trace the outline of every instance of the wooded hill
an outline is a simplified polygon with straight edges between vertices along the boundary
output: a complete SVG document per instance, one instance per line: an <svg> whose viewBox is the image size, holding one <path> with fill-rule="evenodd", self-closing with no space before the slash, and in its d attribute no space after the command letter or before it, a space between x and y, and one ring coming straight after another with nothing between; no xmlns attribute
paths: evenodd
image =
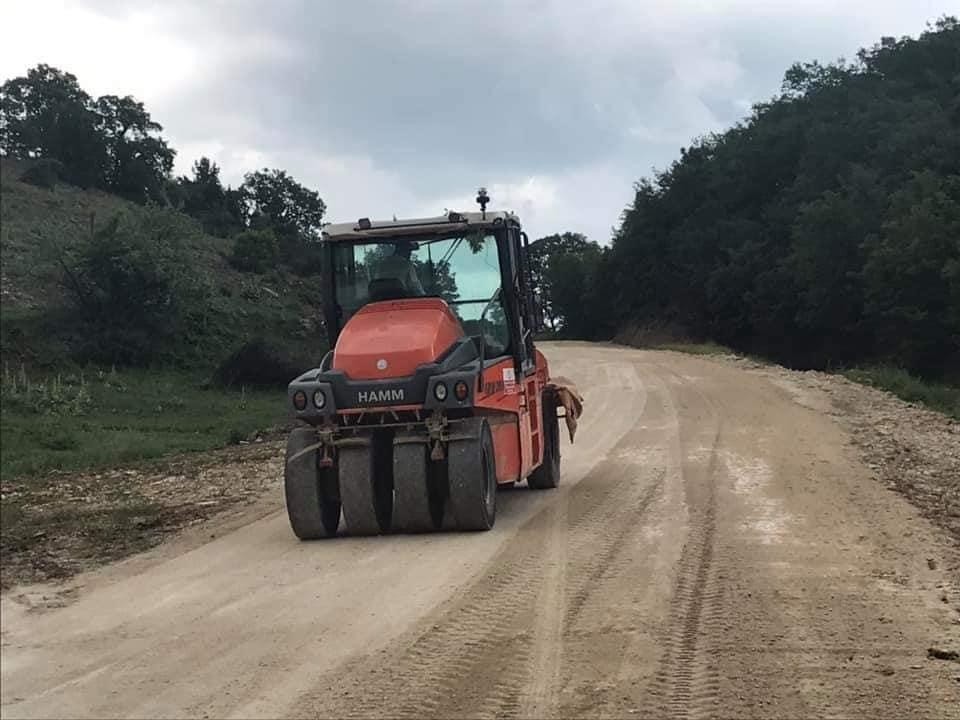
<svg viewBox="0 0 960 720"><path fill-rule="evenodd" d="M824 367L886 362L926 375L957 378L960 373L960 26L955 18L943 18L917 38L883 38L878 45L860 51L854 62L796 64L786 72L781 94L755 106L751 115L728 131L698 139L667 169L641 181L608 252L589 270L610 293L594 293L591 315L611 321L593 332L597 338L628 327L671 327L676 334L715 341L799 367Z"/></svg>

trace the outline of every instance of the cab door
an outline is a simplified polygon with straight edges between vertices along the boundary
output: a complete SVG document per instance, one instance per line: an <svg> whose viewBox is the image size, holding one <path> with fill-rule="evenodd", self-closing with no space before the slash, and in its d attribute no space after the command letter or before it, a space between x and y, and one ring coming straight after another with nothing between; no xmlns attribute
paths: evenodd
<svg viewBox="0 0 960 720"><path fill-rule="evenodd" d="M519 395L519 429L522 464L521 477L525 478L542 459L541 409L539 401L541 390L536 372L536 359L534 345L534 313L531 305L529 268L524 245L525 237L517 226L508 227L505 239L503 271L503 283L508 319L510 324L515 374L516 390Z"/></svg>

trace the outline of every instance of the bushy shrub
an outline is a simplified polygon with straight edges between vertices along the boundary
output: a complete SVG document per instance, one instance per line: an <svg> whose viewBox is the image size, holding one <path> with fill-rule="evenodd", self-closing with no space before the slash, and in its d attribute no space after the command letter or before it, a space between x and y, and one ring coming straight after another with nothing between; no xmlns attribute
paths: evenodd
<svg viewBox="0 0 960 720"><path fill-rule="evenodd" d="M238 234L235 239L233 253L230 259L232 265L240 271L262 274L276 267L279 259L279 246L275 235L270 230L251 230Z"/></svg>
<svg viewBox="0 0 960 720"><path fill-rule="evenodd" d="M301 373L309 369L308 365L291 359L286 353L262 339L257 338L245 344L221 362L214 375L214 382L220 386L284 387Z"/></svg>
<svg viewBox="0 0 960 720"><path fill-rule="evenodd" d="M198 332L208 310L209 287L201 272L193 264L185 261L184 240L196 229L181 216L170 210L150 208L136 213L118 214L89 238L77 244L62 260L63 282L70 300L72 317L82 331L82 342L78 353L81 360L123 364L142 364L170 359Z"/></svg>
<svg viewBox="0 0 960 720"><path fill-rule="evenodd" d="M53 159L40 159L34 163L25 171L19 177L20 181L44 189L53 190L62 178L64 173L64 166L60 161Z"/></svg>

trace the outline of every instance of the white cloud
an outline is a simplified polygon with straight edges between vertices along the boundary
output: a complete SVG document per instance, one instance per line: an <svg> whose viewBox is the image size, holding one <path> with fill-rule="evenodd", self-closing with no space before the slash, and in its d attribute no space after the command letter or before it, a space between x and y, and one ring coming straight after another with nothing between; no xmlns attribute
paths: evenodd
<svg viewBox="0 0 960 720"><path fill-rule="evenodd" d="M66 70L77 76L82 87L93 95L110 94L132 94L151 106L159 105L197 80L195 69L200 64L201 50L172 33L162 31L160 14L151 10L138 9L122 18L110 17L70 2L51 0L34 0L30 2L5 4L3 14L4 40L0 45L0 74L4 79L23 74L29 68L43 62Z"/></svg>
<svg viewBox="0 0 960 720"><path fill-rule="evenodd" d="M201 154L220 164L224 181L236 185L248 170L278 166L322 194L332 219L437 213L445 207L474 207L475 188L486 180L495 206L519 212L531 237L574 229L604 243L632 195L632 183L655 166L664 167L693 136L724 128L778 90L783 71L793 60L849 58L882 35L917 34L928 21L951 9L951 3L926 0L838 3L834 0L665 0L646 2L623 0L521 2L517 0L437 0L367 2L163 2L130 4L101 0L85 4L63 0L28 0L3 4L4 41L0 46L0 79L15 76L43 61L74 73L90 94L132 94L144 101L177 152L177 171L184 174Z"/></svg>
<svg viewBox="0 0 960 720"><path fill-rule="evenodd" d="M632 181L629 174L610 164L599 164L552 176L533 176L505 182L495 182L486 186L491 199L489 210L509 210L518 214L525 230L532 239L556 232L568 231L581 232L591 239L606 245L610 239L611 227L617 223L620 213L632 198ZM413 215L435 215L446 209L476 211L476 188L464 187L460 192L444 196L417 207Z"/></svg>

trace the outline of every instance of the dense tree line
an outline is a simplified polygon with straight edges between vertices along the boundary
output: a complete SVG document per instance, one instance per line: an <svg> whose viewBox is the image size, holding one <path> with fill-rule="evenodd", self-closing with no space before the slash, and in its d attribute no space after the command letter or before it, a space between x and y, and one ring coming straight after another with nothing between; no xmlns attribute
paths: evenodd
<svg viewBox="0 0 960 720"><path fill-rule="evenodd" d="M244 232L246 239L238 244L234 260L238 268L261 271L282 262L297 271L310 272L316 269L316 251L310 241L317 237L326 207L318 193L301 185L283 170L265 169L247 173L238 189L222 185L219 167L205 156L194 163L191 177L172 177L175 152L161 136L162 128L139 101L129 96L105 95L95 99L82 89L75 75L41 63L21 77L8 80L0 88L0 155L37 162L22 179L52 188L59 179L77 186L99 188L140 204L154 204L179 210L199 221L207 234L230 238ZM265 248L252 247L251 238L262 238Z"/></svg>
<svg viewBox="0 0 960 720"><path fill-rule="evenodd" d="M864 362L891 362L928 375L954 374L960 367L960 23L945 17L916 39L885 38L874 47L860 51L855 62L796 64L786 72L781 94L754 107L751 116L726 132L696 140L668 169L640 182L609 250L591 272L610 293L598 294L592 317L613 319L615 325L669 324L694 337L708 338L799 366L847 365Z"/></svg>

